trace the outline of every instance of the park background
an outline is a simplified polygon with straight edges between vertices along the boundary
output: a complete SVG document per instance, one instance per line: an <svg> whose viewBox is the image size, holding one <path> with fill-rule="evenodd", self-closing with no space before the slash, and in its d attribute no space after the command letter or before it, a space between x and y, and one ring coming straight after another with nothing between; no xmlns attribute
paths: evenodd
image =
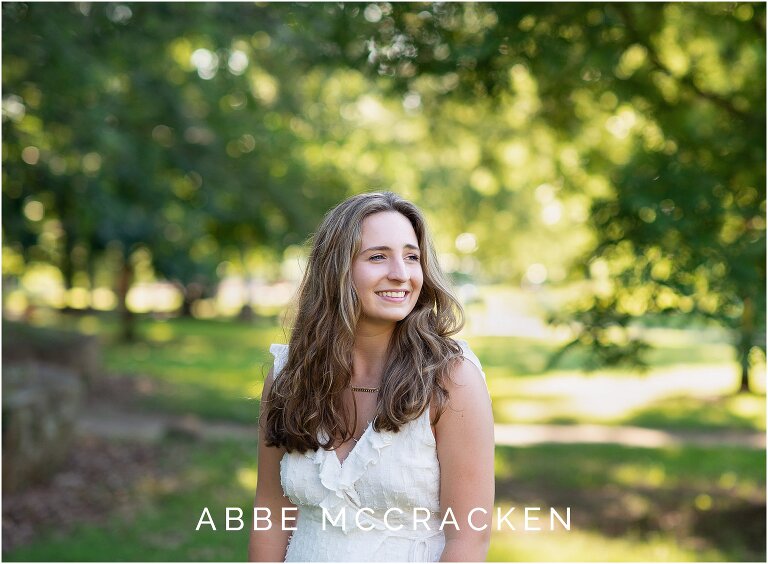
<svg viewBox="0 0 768 564"><path fill-rule="evenodd" d="M306 240L327 209L352 194L375 189L393 190L417 203L427 215L442 260L468 313L465 337L483 362L497 423L496 506L572 507L571 532L494 532L488 560L752 560L765 561L765 3L306 3L2 3L3 556L4 560L244 560L248 532L224 532L223 507L250 507L257 479L255 425L270 343L288 340L281 320L302 271ZM219 530L193 531L206 505Z"/></svg>

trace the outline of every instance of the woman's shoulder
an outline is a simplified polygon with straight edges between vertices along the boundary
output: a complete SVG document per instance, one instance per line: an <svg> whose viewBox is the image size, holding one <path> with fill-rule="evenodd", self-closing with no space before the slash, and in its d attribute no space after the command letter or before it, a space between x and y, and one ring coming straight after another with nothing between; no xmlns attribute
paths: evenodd
<svg viewBox="0 0 768 564"><path fill-rule="evenodd" d="M459 365L458 370L464 373L469 371L470 373L474 371L472 367L476 368L484 381L486 378L482 365L478 357L472 350L466 340L454 339L461 349L462 355L466 361ZM468 365L466 360L470 363Z"/></svg>
<svg viewBox="0 0 768 564"><path fill-rule="evenodd" d="M485 406L489 406L491 402L490 393L486 382L486 378L479 360L469 346L467 342L456 339L456 343L462 348L462 361L454 364L444 382L449 394L450 413L462 419L469 413L474 413L477 409L486 410ZM443 421L443 417L438 421Z"/></svg>

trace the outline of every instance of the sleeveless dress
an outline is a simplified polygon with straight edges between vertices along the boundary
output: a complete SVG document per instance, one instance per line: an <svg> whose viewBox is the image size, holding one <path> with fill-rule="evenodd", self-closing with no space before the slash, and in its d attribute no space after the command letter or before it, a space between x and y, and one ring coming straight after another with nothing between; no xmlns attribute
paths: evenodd
<svg viewBox="0 0 768 564"><path fill-rule="evenodd" d="M285 561L410 561L423 562L438 561L445 545L444 533L440 529L441 522L439 500L440 472L435 440L430 425L430 412L427 408L422 415L402 426L399 432L375 431L371 423L342 464L335 452L320 448L316 451L285 453L280 464L280 478L284 494L298 507L297 521L286 521L286 526L296 526L287 547ZM287 359L288 345L274 344L269 348L275 359L273 372L277 378ZM457 340L465 357L476 365L485 378L480 362L464 341Z"/></svg>

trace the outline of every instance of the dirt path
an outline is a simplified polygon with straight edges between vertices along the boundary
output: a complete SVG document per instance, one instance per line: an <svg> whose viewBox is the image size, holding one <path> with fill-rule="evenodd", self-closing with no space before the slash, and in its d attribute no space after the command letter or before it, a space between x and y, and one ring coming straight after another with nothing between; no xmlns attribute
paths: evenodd
<svg viewBox="0 0 768 564"><path fill-rule="evenodd" d="M527 446L545 443L586 443L615 444L634 447L653 448L688 445L695 446L735 446L752 449L766 449L766 434L761 432L732 430L710 431L665 430L626 426L595 425L591 424L565 425L496 424L495 429L496 444L507 446ZM206 421L196 417L147 413L125 410L108 403L89 403L78 420L77 431L82 436L93 436L110 439L129 439L156 442L169 435L187 436L204 440L256 440L256 425Z"/></svg>

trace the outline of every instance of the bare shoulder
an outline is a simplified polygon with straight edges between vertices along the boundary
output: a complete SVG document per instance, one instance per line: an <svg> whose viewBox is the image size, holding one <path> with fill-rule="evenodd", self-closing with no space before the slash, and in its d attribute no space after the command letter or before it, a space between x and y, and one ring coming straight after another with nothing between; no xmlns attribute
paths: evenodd
<svg viewBox="0 0 768 564"><path fill-rule="evenodd" d="M492 424L492 417L489 393L483 375L475 364L463 357L456 361L445 379L444 384L449 394L448 403L435 428L437 437L441 431L444 437L447 432L460 431L470 421L474 423L484 422Z"/></svg>
<svg viewBox="0 0 768 564"><path fill-rule="evenodd" d="M461 357L454 363L445 380L445 385L451 397L455 397L459 400L466 397L473 397L477 395L481 395L487 397L488 393L486 383L484 378L478 367L471 361L464 357Z"/></svg>

